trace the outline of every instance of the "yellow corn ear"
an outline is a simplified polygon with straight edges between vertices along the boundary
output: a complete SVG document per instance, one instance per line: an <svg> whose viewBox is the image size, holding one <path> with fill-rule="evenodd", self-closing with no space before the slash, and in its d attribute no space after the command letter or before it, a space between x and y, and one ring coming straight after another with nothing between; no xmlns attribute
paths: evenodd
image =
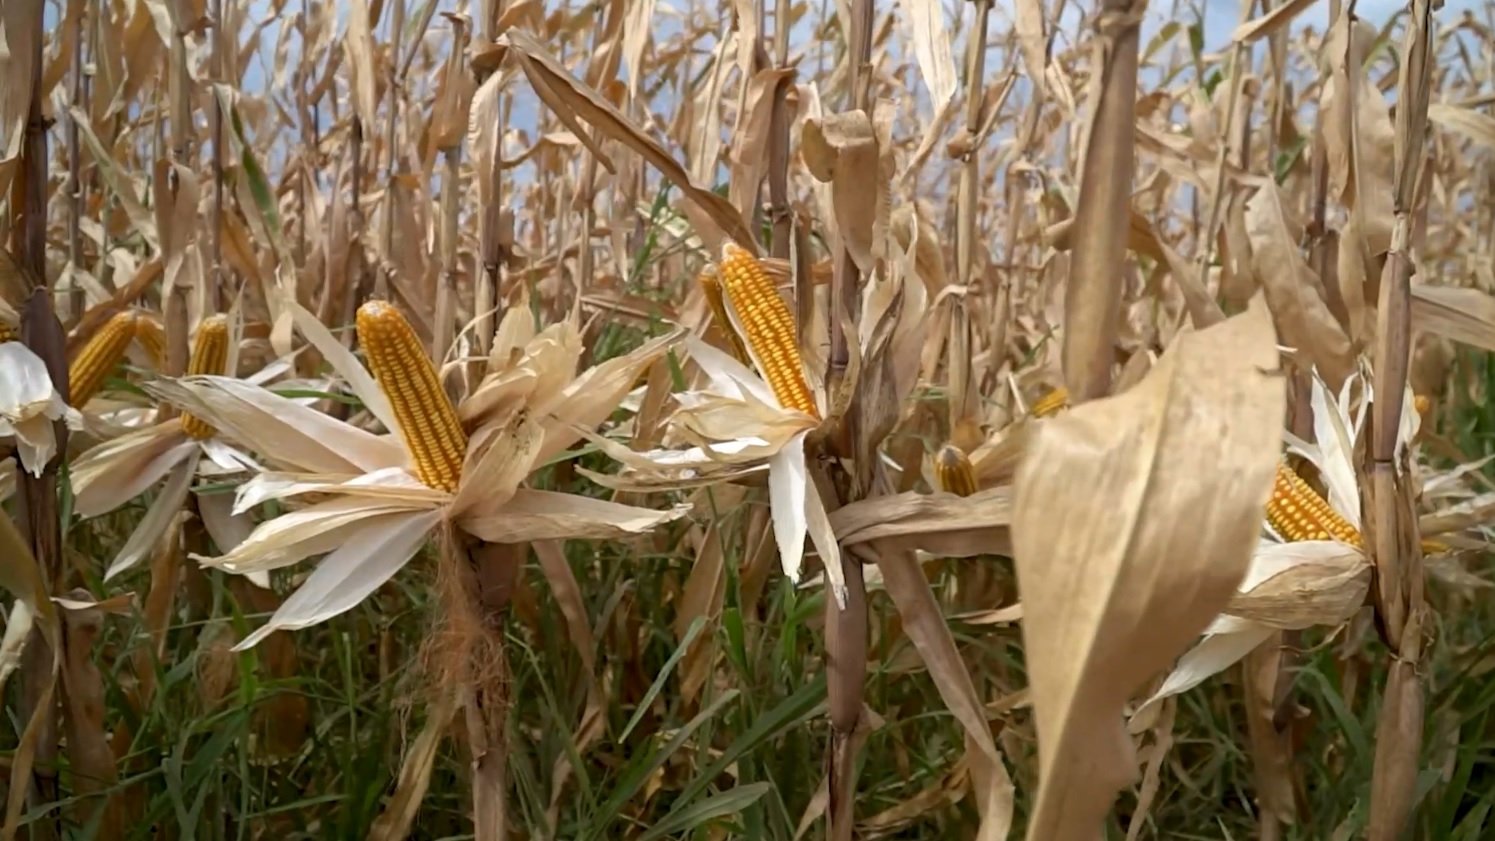
<svg viewBox="0 0 1495 841"><path fill-rule="evenodd" d="M1030 412L1033 417L1043 417L1055 414L1067 407L1068 397L1067 387L1059 386L1049 391L1032 404Z"/></svg>
<svg viewBox="0 0 1495 841"><path fill-rule="evenodd" d="M454 407L441 386L436 372L408 321L395 307L386 301L374 300L360 306L357 315L358 338L368 360L371 372L390 402L407 448L414 461L418 478L429 487L452 491L457 490L468 441Z"/></svg>
<svg viewBox="0 0 1495 841"><path fill-rule="evenodd" d="M745 333L744 339L762 375L772 389L782 407L802 412L818 419L819 413L814 397L805 378L793 316L760 263L751 253L733 243L724 244L717 275L723 290Z"/></svg>
<svg viewBox="0 0 1495 841"><path fill-rule="evenodd" d="M1287 542L1314 540L1336 540L1357 547L1362 547L1362 537L1358 530L1345 519L1296 472L1282 461L1278 466L1273 492L1267 508L1267 519L1273 530Z"/></svg>
<svg viewBox="0 0 1495 841"><path fill-rule="evenodd" d="M155 318L148 316L141 316L136 323L136 340L149 357L152 365L158 370L164 366L166 355L166 339L163 325Z"/></svg>
<svg viewBox="0 0 1495 841"><path fill-rule="evenodd" d="M946 444L939 451L935 460L935 476L942 491L963 497L967 497L976 493L978 488L972 463L964 451L952 444Z"/></svg>
<svg viewBox="0 0 1495 841"><path fill-rule="evenodd" d="M82 408L100 389L108 376L119 364L135 335L137 315L129 310L117 313L108 321L87 341L69 366L70 405Z"/></svg>
<svg viewBox="0 0 1495 841"><path fill-rule="evenodd" d="M187 370L187 375L224 375L228 353L228 326L226 316L219 314L203 319L198 326ZM183 413L180 418L181 426L185 434L196 440L204 440L213 436L217 431L205 421L189 413Z"/></svg>
<svg viewBox="0 0 1495 841"><path fill-rule="evenodd" d="M716 268L708 265L698 276L697 281L702 290L712 314L713 319L719 330L727 336L732 350L737 359L745 364L750 364L751 360L744 346L741 338L733 327L725 308L721 284Z"/></svg>

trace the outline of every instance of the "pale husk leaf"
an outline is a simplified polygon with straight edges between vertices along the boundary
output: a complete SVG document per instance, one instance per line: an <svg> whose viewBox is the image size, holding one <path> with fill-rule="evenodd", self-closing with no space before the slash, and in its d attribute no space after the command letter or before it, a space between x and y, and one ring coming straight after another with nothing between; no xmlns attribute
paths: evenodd
<svg viewBox="0 0 1495 841"><path fill-rule="evenodd" d="M338 548L321 561L316 569L282 605L265 625L257 629L234 647L234 651L248 650L277 629L294 630L311 626L343 613L355 606L399 571L422 546L439 520L440 512L426 511L387 517L376 523L367 523L339 542Z"/></svg>
<svg viewBox="0 0 1495 841"><path fill-rule="evenodd" d="M689 505L663 511L635 507L577 495L521 488L497 514L457 518L457 522L463 530L481 539L497 543L515 543L548 539L616 539L647 532L660 524L676 519L689 511Z"/></svg>

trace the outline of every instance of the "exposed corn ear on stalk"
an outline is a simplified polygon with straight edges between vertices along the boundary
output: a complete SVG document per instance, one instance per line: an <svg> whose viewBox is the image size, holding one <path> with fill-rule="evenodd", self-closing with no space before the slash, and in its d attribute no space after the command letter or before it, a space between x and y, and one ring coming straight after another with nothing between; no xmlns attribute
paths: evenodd
<svg viewBox="0 0 1495 841"><path fill-rule="evenodd" d="M1068 398L1067 388L1060 386L1049 391L1031 405L1030 414L1036 417L1043 417L1055 414L1067 406Z"/></svg>
<svg viewBox="0 0 1495 841"><path fill-rule="evenodd" d="M935 475L941 491L964 497L970 496L976 493L978 489L973 466L965 452L952 444L945 444L935 458Z"/></svg>
<svg viewBox="0 0 1495 841"><path fill-rule="evenodd" d="M697 281L709 306L715 325L727 336L733 352L737 359L745 364L750 364L751 360L744 346L741 338L733 327L725 308L721 284L716 268L708 265L697 277Z"/></svg>
<svg viewBox="0 0 1495 841"><path fill-rule="evenodd" d="M98 392L109 375L118 365L135 336L138 317L134 312L126 310L115 314L86 342L69 367L70 404L76 407L83 407Z"/></svg>
<svg viewBox="0 0 1495 841"><path fill-rule="evenodd" d="M813 395L805 378L793 316L766 272L754 256L730 241L724 245L717 275L726 300L731 306L746 335L742 337L750 350L757 366L782 406L819 418L819 412Z"/></svg>
<svg viewBox="0 0 1495 841"><path fill-rule="evenodd" d="M150 316L140 316L136 322L136 340L149 357L153 367L160 369L164 364L166 357L166 341L164 328L160 321Z"/></svg>
<svg viewBox="0 0 1495 841"><path fill-rule="evenodd" d="M459 482L468 439L460 424L454 407L441 386L436 372L418 338L404 316L387 301L373 300L361 306L357 314L358 338L368 360L371 372L390 402L409 452L414 460L418 478L429 487L455 492Z"/></svg>
<svg viewBox="0 0 1495 841"><path fill-rule="evenodd" d="M199 324L187 370L187 375L223 375L228 352L228 328L226 316L220 314L206 318ZM189 413L183 413L180 419L183 432L195 440L202 440L212 437L216 431L210 424Z"/></svg>
<svg viewBox="0 0 1495 841"><path fill-rule="evenodd" d="M1288 542L1315 540L1336 540L1357 547L1362 546L1362 539L1358 530L1343 517L1296 472L1283 461L1278 467L1274 487L1267 509L1267 520L1275 532Z"/></svg>

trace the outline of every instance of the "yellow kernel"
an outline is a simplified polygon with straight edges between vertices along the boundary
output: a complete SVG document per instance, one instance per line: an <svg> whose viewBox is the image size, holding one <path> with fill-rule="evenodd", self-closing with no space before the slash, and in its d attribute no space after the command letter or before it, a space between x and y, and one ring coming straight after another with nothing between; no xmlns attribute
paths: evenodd
<svg viewBox="0 0 1495 841"><path fill-rule="evenodd" d="M357 333L372 374L389 400L399 426L399 431L414 462L418 478L429 487L455 491L459 483L468 441L454 407L441 386L436 371L409 323L395 307L386 301L372 300L360 307L357 314Z"/></svg>

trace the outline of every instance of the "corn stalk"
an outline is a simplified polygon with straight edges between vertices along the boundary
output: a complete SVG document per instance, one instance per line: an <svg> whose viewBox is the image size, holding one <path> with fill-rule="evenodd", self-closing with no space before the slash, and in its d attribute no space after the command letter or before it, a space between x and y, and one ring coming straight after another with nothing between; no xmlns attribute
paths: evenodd
<svg viewBox="0 0 1495 841"><path fill-rule="evenodd" d="M65 397L69 394L64 335L52 307L53 289L47 278L45 262L48 165L47 120L42 113L42 90L44 25L41 0L33 0L30 18L36 26L31 38L29 101L22 150L21 171L13 186L11 202L13 249L32 286L21 314L20 339L44 361L55 388ZM56 801L58 794L56 762L58 753L57 698L53 691L55 676L52 667L55 653L39 627L31 632L21 660L22 689L19 721L31 722L37 714L32 771L27 800L33 810ZM16 465L19 530L40 567L47 593L58 593L66 576L57 493L58 470L67 453L68 429L61 421L54 424L58 454L37 477L22 467L17 453ZM55 812L31 825L31 838L43 841L61 837L61 817ZM16 814L8 813L6 824L9 832Z"/></svg>
<svg viewBox="0 0 1495 841"><path fill-rule="evenodd" d="M1411 820L1416 794L1425 704L1421 674L1426 616L1423 566L1407 452L1398 453L1398 439L1409 367L1411 328L1410 282L1417 269L1411 252L1419 177L1422 173L1433 55L1430 0L1412 0L1402 46L1395 122L1394 221L1391 243L1381 277L1374 365L1374 401L1371 417L1367 474L1367 544L1376 572L1374 594L1379 625L1391 658L1377 729L1368 837L1373 841L1392 841L1403 836Z"/></svg>

